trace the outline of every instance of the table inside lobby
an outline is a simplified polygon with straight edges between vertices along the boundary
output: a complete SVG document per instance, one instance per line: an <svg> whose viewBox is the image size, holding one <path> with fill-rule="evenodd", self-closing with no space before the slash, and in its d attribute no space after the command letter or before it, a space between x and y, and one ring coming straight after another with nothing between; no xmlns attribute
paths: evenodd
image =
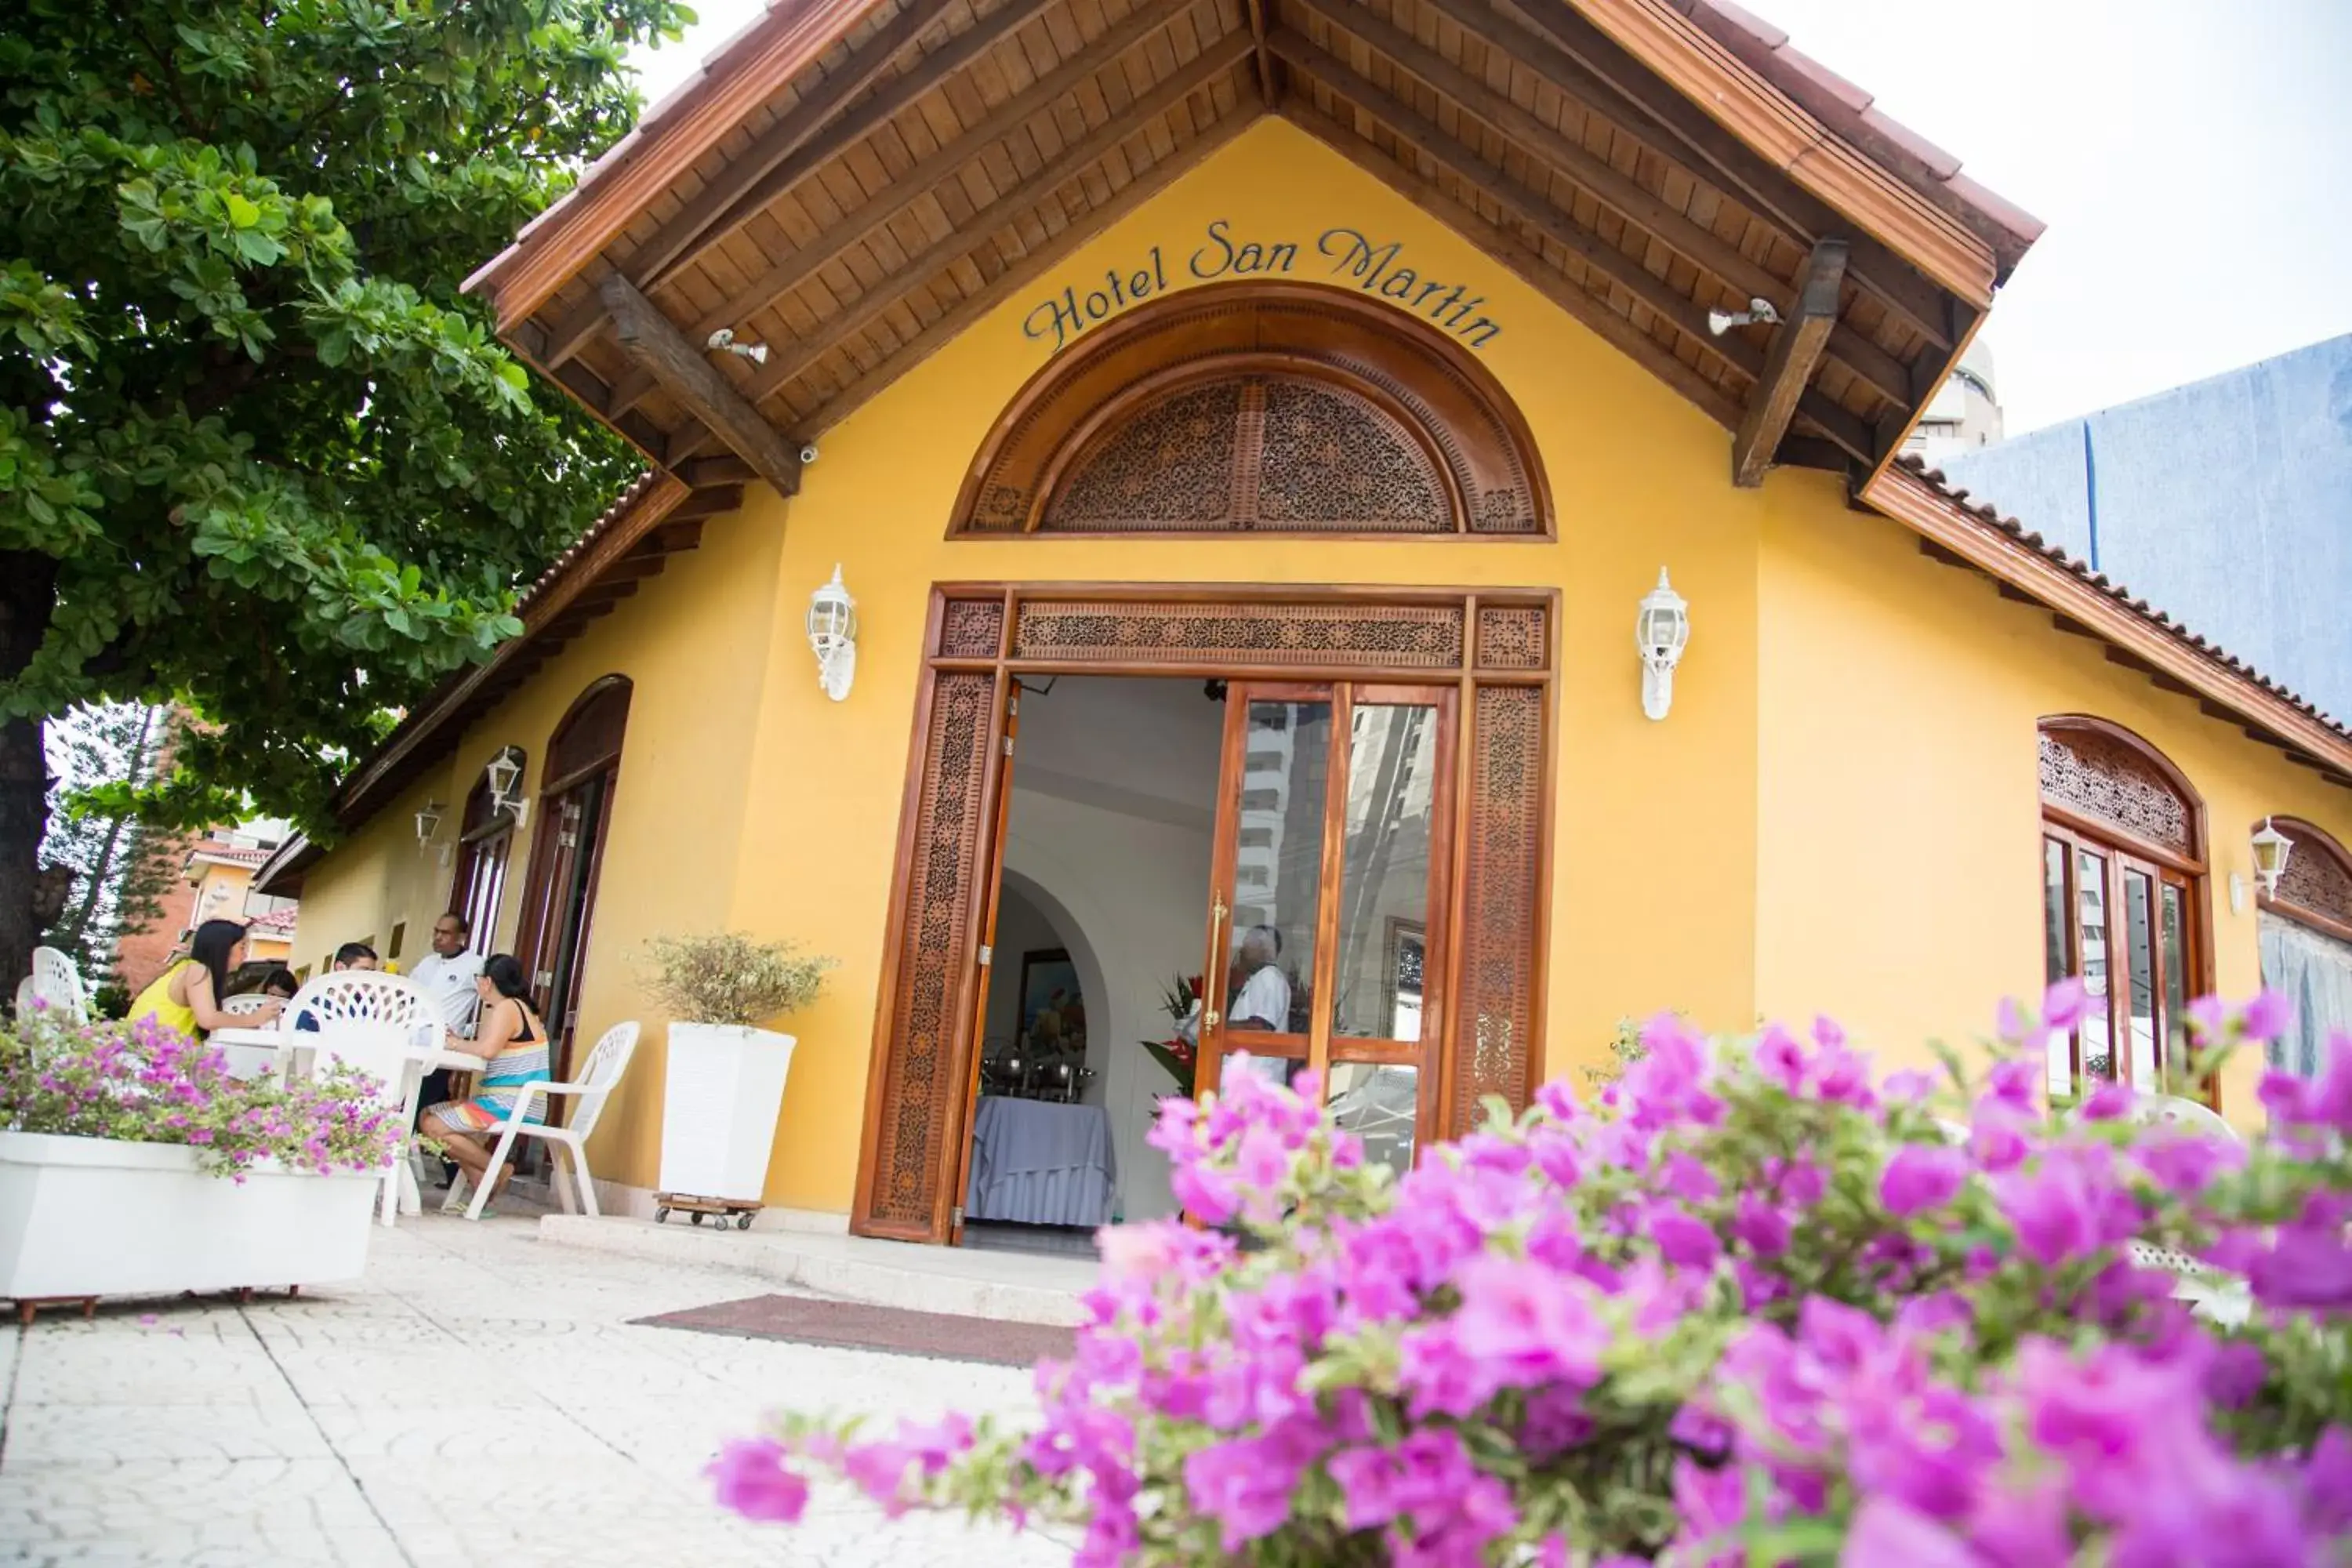
<svg viewBox="0 0 2352 1568"><path fill-rule="evenodd" d="M1115 1162L1108 1115L1100 1106L985 1096L978 1100L966 1219L1093 1227L1111 1223L1115 1185Z"/></svg>

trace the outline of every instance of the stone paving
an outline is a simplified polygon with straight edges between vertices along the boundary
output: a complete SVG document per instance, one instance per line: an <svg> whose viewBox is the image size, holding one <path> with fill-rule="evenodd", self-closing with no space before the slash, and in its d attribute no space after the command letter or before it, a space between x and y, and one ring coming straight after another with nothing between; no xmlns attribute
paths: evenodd
<svg viewBox="0 0 2352 1568"><path fill-rule="evenodd" d="M1025 1371L635 1327L628 1320L775 1290L774 1283L730 1272L545 1247L529 1217L467 1222L430 1215L377 1235L364 1282L239 1306L219 1300L107 1304L93 1322L52 1308L27 1331L10 1322L0 1339L0 1565L86 1563L441 1565L898 1564L950 1562L976 1568L1068 1563L1068 1541L916 1516L891 1524L859 1497L821 1489L799 1529L756 1525L719 1513L699 1472L721 1440L751 1430L762 1410L783 1404L931 1417L945 1409L1034 1410Z"/></svg>

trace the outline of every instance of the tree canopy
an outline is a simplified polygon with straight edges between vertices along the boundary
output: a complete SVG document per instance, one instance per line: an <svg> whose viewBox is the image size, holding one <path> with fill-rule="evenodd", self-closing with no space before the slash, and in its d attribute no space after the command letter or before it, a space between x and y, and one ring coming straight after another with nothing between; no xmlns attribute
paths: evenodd
<svg viewBox="0 0 2352 1568"><path fill-rule="evenodd" d="M338 769L380 737L392 711L517 630L512 594L572 537L635 467L625 447L564 399L534 387L458 286L632 124L640 105L622 60L630 43L676 36L693 13L667 0L15 0L0 29L0 963L20 967L43 812L39 726L79 702L179 700L196 718L148 807L194 822L233 816L232 795L318 829Z"/></svg>

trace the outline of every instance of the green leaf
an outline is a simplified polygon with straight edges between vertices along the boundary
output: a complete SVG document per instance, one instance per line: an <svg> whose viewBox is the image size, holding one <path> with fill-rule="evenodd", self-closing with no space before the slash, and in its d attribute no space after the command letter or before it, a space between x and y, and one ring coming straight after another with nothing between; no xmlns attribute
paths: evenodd
<svg viewBox="0 0 2352 1568"><path fill-rule="evenodd" d="M240 229L251 228L259 222L262 214L259 206L246 197L231 191L226 197L226 206L232 226Z"/></svg>

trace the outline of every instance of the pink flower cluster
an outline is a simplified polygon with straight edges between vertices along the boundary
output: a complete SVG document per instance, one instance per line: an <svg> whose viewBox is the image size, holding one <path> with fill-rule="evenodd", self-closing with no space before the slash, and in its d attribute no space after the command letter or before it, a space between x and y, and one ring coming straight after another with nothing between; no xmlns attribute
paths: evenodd
<svg viewBox="0 0 2352 1568"><path fill-rule="evenodd" d="M1224 1096L1167 1105L1153 1136L1200 1230L1169 1221L1105 1232L1103 1276L1071 1360L1038 1369L1041 1422L1026 1433L952 1419L875 1438L805 1415L728 1450L713 1468L723 1502L756 1519L797 1519L814 1470L836 1472L893 1512L920 1505L1078 1525L1081 1564L1258 1560L1453 1565L1822 1561L1926 1568L2352 1563L2352 1346L2343 1310L2352 1306L2352 1039L2337 1038L2320 1077L2264 1083L2277 1133L2249 1145L2134 1121L2130 1097L2104 1091L2063 1122L2038 1105L2039 1042L2080 1000L2061 988L2035 1014L2004 1011L2004 1053L1981 1085L1900 1074L1881 1082L1832 1024L1713 1045L1669 1016L1645 1032L1645 1053L1588 1109L1554 1082L1525 1116L1433 1151L1400 1180L1326 1122L1311 1081L1293 1091L1229 1070ZM2244 1322L2226 1329L2175 1297L2182 1276L2134 1262L2134 1243L2162 1247L2250 1282ZM2278 1001L2200 1010L2211 1058L2286 1026Z"/></svg>
<svg viewBox="0 0 2352 1568"><path fill-rule="evenodd" d="M380 1170L392 1160L406 1130L399 1116L382 1105L382 1086L363 1075L342 1068L288 1085L234 1077L223 1054L147 1016L131 1023L73 1024L44 1008L0 1028L0 1125L24 1131L193 1146L202 1150L211 1170L236 1177L264 1159L308 1172Z"/></svg>

